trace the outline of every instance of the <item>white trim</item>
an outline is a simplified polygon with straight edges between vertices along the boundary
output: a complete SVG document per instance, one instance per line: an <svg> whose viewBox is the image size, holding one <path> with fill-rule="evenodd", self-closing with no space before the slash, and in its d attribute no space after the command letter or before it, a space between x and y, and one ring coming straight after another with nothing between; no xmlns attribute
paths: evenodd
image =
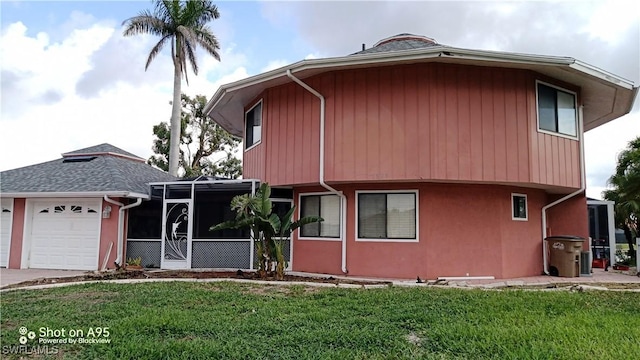
<svg viewBox="0 0 640 360"><path fill-rule="evenodd" d="M251 239L244 238L234 239L206 239L198 238L194 238L193 237L192 242L251 242Z"/></svg>
<svg viewBox="0 0 640 360"><path fill-rule="evenodd" d="M512 220L517 221L528 221L528 216L529 212L528 207L528 201L527 194L517 193L511 193L511 212ZM524 197L525 201L525 216L524 218L516 217L514 215L514 197L517 197L516 196L520 197Z"/></svg>
<svg viewBox="0 0 640 360"><path fill-rule="evenodd" d="M340 200L340 196L334 193L329 191L319 192L298 193L298 219L302 218L301 217L302 209L302 205L301 198L304 196L325 196L329 195L338 197ZM342 241L342 236L334 237L313 237L309 236L303 237L301 234L301 227L298 230L298 240L307 241L332 241L337 242ZM342 206L339 205L339 217L340 221L339 228L339 234L342 235L342 228L344 225L342 222Z"/></svg>
<svg viewBox="0 0 640 360"><path fill-rule="evenodd" d="M87 192L14 192L0 193L0 198L51 198L51 200L62 198L103 198L103 196L116 197L141 198L146 200L150 198L149 196L150 195L126 191L113 191L109 192L99 191L91 191Z"/></svg>
<svg viewBox="0 0 640 360"><path fill-rule="evenodd" d="M263 99L258 100L253 106L244 113L244 130L243 143L245 148L243 152L247 152L261 143L262 139L264 123L263 114ZM247 114L257 107L259 105L261 106L260 113L260 118L261 122L260 129L260 140L251 144L248 148L247 145L246 137L247 138L246 134L247 126L246 121L247 123Z"/></svg>
<svg viewBox="0 0 640 360"><path fill-rule="evenodd" d="M133 238L131 239L127 238L127 242L131 241L144 242L160 242L163 240L161 239L137 239Z"/></svg>
<svg viewBox="0 0 640 360"><path fill-rule="evenodd" d="M160 268L163 269L190 269L192 266L192 253L193 231L193 211L194 213L193 199L163 199L162 224L162 240L160 257L161 255ZM186 204L188 209L187 240L187 252L185 260L165 259L166 230L167 230L166 218L167 206L169 204Z"/></svg>
<svg viewBox="0 0 640 360"><path fill-rule="evenodd" d="M8 238L7 249L6 262L4 266L5 268L9 268L9 262L11 258L11 254L12 232L12 226L14 219L15 212L14 199L12 198L2 198L3 202L8 205L7 206L10 211L10 217L8 227ZM0 204L0 213L2 210L2 204Z"/></svg>
<svg viewBox="0 0 640 360"><path fill-rule="evenodd" d="M404 190L359 190L355 191L355 219L354 224L355 232L354 237L356 242L391 242L418 243L420 238L419 235L419 225L420 221L419 212L419 208L420 198L418 189L408 189ZM415 193L415 218L416 234L415 239L382 239L360 238L358 232L358 226L359 216L358 212L359 204L359 194L369 194L372 193L381 193L385 194L402 193Z"/></svg>
<svg viewBox="0 0 640 360"><path fill-rule="evenodd" d="M536 79L535 84L536 110L537 132L561 137L576 141L580 140L579 139L578 134L579 129L578 128L578 103L577 105L578 98L578 94L575 92L547 82ZM574 97L575 126L576 130L576 134L575 136L558 132L554 132L549 130L541 129L540 127L539 104L538 87L539 83L544 85L573 95Z"/></svg>

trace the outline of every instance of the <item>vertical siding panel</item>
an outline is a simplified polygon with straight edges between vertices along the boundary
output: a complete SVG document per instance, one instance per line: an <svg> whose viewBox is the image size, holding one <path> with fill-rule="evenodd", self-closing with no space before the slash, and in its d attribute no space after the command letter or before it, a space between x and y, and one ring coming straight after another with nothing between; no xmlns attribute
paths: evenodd
<svg viewBox="0 0 640 360"><path fill-rule="evenodd" d="M494 114L493 118L494 124L495 162L495 181L507 181L507 149L506 144L507 140L506 127L505 104L505 96L504 73L500 70L493 70L493 82L492 80L494 99L493 98L494 109L493 107Z"/></svg>
<svg viewBox="0 0 640 360"><path fill-rule="evenodd" d="M430 101L430 92L432 79L429 72L428 67L424 66L419 68L418 75L419 81L417 82L418 90L418 111L417 115L419 139L419 155L420 177L424 179L430 179L432 174L431 167L432 162L431 159L433 154L431 144L431 111L429 103Z"/></svg>
<svg viewBox="0 0 640 360"><path fill-rule="evenodd" d="M314 134L318 132L318 128L314 128L311 116L312 116L312 105L309 100L309 93L305 90L302 96L302 100L301 104L303 108L303 123L304 125L302 130L303 146L302 150L303 160L302 160L306 165L303 169L302 183L309 182L311 178L311 164L313 160L311 155L312 149L311 141Z"/></svg>
<svg viewBox="0 0 640 360"><path fill-rule="evenodd" d="M443 93L444 97L444 113L445 133L446 139L445 143L446 151L446 179L459 180L459 152L458 129L459 116L457 109L457 89L459 85L457 81L456 71L456 67L447 66L444 72L444 76L446 80L442 82L444 89Z"/></svg>
<svg viewBox="0 0 640 360"><path fill-rule="evenodd" d="M518 130L517 95L518 90L514 72L509 71L505 79L504 96L505 124L505 144L506 166L506 180L510 182L517 182L519 179L519 169L520 167L518 153L519 149L518 136Z"/></svg>
<svg viewBox="0 0 640 360"><path fill-rule="evenodd" d="M461 180L471 180L471 142L472 134L471 130L469 88L469 72L467 68L459 67L457 71L456 81L457 87L457 105L458 127L458 178Z"/></svg>
<svg viewBox="0 0 640 360"><path fill-rule="evenodd" d="M356 136L355 129L357 128L354 108L356 105L355 90L355 78L352 72L340 72L343 76L343 83L341 84L342 98L341 120L343 124L343 139L342 144L345 148L343 155L343 164L346 180L353 180L357 178L359 170L356 168L359 162L354 161L358 155L357 150L362 147L362 141L359 136Z"/></svg>
<svg viewBox="0 0 640 360"><path fill-rule="evenodd" d="M346 174L345 173L344 154L346 145L343 137L344 133L343 129L344 125L342 113L343 101L342 85L343 79L342 72L334 73L333 96L332 100L334 103L333 120L335 128L334 137L335 138L333 147L334 169L333 173L334 179L344 179Z"/></svg>
<svg viewBox="0 0 640 360"><path fill-rule="evenodd" d="M495 144L493 102L491 71L492 70L483 68L479 71L481 72L482 102L482 126L483 148L483 175L482 179L485 181L495 181Z"/></svg>
<svg viewBox="0 0 640 360"><path fill-rule="evenodd" d="M294 160L294 171L293 175L294 183L300 183L303 177L304 167L307 166L302 149L304 145L302 136L304 131L304 113L302 88L298 86L295 88L294 99L296 106L294 114L295 118L294 131L293 139L289 139L294 141L295 152L294 154L290 154Z"/></svg>
<svg viewBox="0 0 640 360"><path fill-rule="evenodd" d="M481 181L483 177L483 169L484 165L483 156L483 145L482 110L482 91L483 93L481 79L476 69L471 75L469 83L470 109L470 119L471 139L470 143L471 159L471 179L475 181Z"/></svg>
<svg viewBox="0 0 640 360"><path fill-rule="evenodd" d="M528 119L529 139L531 139L531 147L530 151L531 165L530 167L531 171L531 182L544 183L543 176L543 167L541 154L544 148L542 140L537 130L537 118L535 86L534 77L528 74L526 78L527 82L527 94L526 98L528 107Z"/></svg>
<svg viewBox="0 0 640 360"><path fill-rule="evenodd" d="M442 64L434 64L437 65L434 84L435 83L437 90L431 93L434 100L436 115L435 121L436 129L435 137L436 151L436 165L435 167L436 173L434 177L438 179L446 179L447 145L446 130L447 126L445 98L444 91L446 80L444 77L444 69Z"/></svg>
<svg viewBox="0 0 640 360"><path fill-rule="evenodd" d="M405 178L420 179L420 161L423 150L420 144L420 131L418 115L418 109L419 97L417 84L419 73L418 68L412 66L411 71L404 72L405 94L404 99L405 119L404 136L405 138L404 151Z"/></svg>
<svg viewBox="0 0 640 360"><path fill-rule="evenodd" d="M274 182L280 184L285 182L286 164L283 160L286 153L286 136L287 124L289 121L288 107L289 103L288 94L291 90L293 85L291 84L280 89L279 115L275 120L277 124L277 129L273 136L275 140L273 143L274 154L271 158L272 177Z"/></svg>
<svg viewBox="0 0 640 360"><path fill-rule="evenodd" d="M313 132L312 130L313 135L311 137L310 161L313 165L310 170L310 175L309 182L317 182L319 178L319 149L320 109L320 100L309 92L305 92L311 109L311 121ZM312 88L317 89L320 87L320 82L318 78L311 78L308 82Z"/></svg>
<svg viewBox="0 0 640 360"><path fill-rule="evenodd" d="M280 183L290 183L292 179L291 180L292 165L290 161L288 161L289 157L288 155L293 151L290 140L292 135L291 128L292 125L295 121L295 102L294 104L295 96L295 86L287 86L286 89L284 106L283 111L285 116L281 117L281 131L278 137L280 143L279 148L279 153L280 157L276 160L279 162L279 173Z"/></svg>
<svg viewBox="0 0 640 360"><path fill-rule="evenodd" d="M560 138L556 136L550 136L551 140L551 154L549 154L552 159L552 166L553 164L552 170L553 176L552 178L553 184L560 184L560 178L559 155L559 146Z"/></svg>
<svg viewBox="0 0 640 360"><path fill-rule="evenodd" d="M560 139L558 149L558 157L559 163L558 161L559 173L559 180L558 184L565 186L567 186L569 182L567 178L568 173L570 175L571 170L566 168L566 161L567 151L570 151L568 142L564 139Z"/></svg>
<svg viewBox="0 0 640 360"><path fill-rule="evenodd" d="M321 77L320 93L325 97L325 131L325 165L324 170L326 179L331 180L335 179L335 168L337 163L335 161L335 144L336 134L335 107L334 83L332 74L326 74Z"/></svg>
<svg viewBox="0 0 640 360"><path fill-rule="evenodd" d="M367 104L366 111L367 147L366 158L365 156L367 167L366 171L367 177L365 178L374 180L379 178L381 171L381 155L388 157L391 155L388 141L381 141L380 130L380 124L382 121L382 112L388 115L386 104L381 104L382 101L380 91L380 75L377 69L370 70L366 77L367 94L366 103Z"/></svg>
<svg viewBox="0 0 640 360"><path fill-rule="evenodd" d="M437 94L439 90L439 85L436 66L438 64L433 64L433 66L429 66L429 76L430 80L429 85L429 116L430 136L429 140L431 156L431 160L430 179L436 179L440 177L439 172L440 154L438 146L440 136L438 130L438 111Z"/></svg>
<svg viewBox="0 0 640 360"><path fill-rule="evenodd" d="M533 149L530 149L529 143L533 143L529 139L527 128L528 122L527 102L526 77L523 76L521 72L518 72L516 77L517 81L515 85L516 91L516 110L518 153L518 181L523 182L532 182L531 173L531 166L530 155Z"/></svg>
<svg viewBox="0 0 640 360"><path fill-rule="evenodd" d="M370 168L371 179L375 180L386 179L390 177L393 166L393 133L394 115L392 107L392 88L391 74L388 69L379 70L375 69L368 78L371 82L371 98L368 107L369 111L376 112L375 116L371 115L376 121L370 122L374 136L371 138L376 142L369 144L368 161Z"/></svg>
<svg viewBox="0 0 640 360"><path fill-rule="evenodd" d="M579 145L580 143L576 141L571 148L571 162L573 170L573 184L572 182L573 187L580 187L580 182L582 181L581 177L580 168L582 166L580 163L580 150Z"/></svg>
<svg viewBox="0 0 640 360"><path fill-rule="evenodd" d="M359 159L359 161L355 161L355 179L360 180L367 180L367 145L369 136L367 124L368 119L367 108L367 103L366 99L368 94L366 87L367 84L365 75L363 71L359 71L354 73L353 99L354 99L352 108L354 121L353 134L354 143L355 143L354 159Z"/></svg>
<svg viewBox="0 0 640 360"><path fill-rule="evenodd" d="M404 79L404 75L408 68L406 67L394 68L392 72L391 85L391 113L393 121L391 124L392 128L392 162L388 178L393 179L405 179L405 161L407 160L403 153L406 146L405 131L407 124L407 112L405 108L404 100L406 96Z"/></svg>
<svg viewBox="0 0 640 360"><path fill-rule="evenodd" d="M544 134L543 137L545 146L544 149L544 155L546 167L545 166L546 177L545 184L552 184L553 182L554 167L553 148L553 140L550 135Z"/></svg>

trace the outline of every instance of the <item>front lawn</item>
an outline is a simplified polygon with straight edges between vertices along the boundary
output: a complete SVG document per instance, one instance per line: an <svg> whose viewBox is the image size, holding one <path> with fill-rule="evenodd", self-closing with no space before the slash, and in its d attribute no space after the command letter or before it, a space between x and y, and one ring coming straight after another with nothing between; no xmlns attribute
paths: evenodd
<svg viewBox="0 0 640 360"><path fill-rule="evenodd" d="M6 292L1 294L1 324L2 358L18 358L31 351L29 356L41 358L130 359L482 359L631 359L640 354L640 293L594 292L489 291L423 288L346 289L225 283L198 283L169 282L136 284L88 284L54 289ZM34 333L33 340L24 335L27 345L18 348L21 326ZM67 343L50 344L54 338L67 338Z"/></svg>

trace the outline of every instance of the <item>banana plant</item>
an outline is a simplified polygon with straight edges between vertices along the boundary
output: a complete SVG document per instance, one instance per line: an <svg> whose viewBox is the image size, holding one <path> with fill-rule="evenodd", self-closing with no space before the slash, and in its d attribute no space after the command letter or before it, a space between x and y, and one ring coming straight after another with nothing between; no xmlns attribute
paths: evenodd
<svg viewBox="0 0 640 360"><path fill-rule="evenodd" d="M209 231L214 231L226 229L249 229L251 232L252 244L255 248L259 274L263 279L273 272L274 264L276 278L281 281L284 277L284 270L287 266L283 251L285 242L289 239L292 231L306 224L324 221L320 216L307 216L292 222L292 216L296 207L291 208L281 219L273 210L273 205L270 199L271 189L267 183L263 183L254 195L246 194L235 196L231 202L231 209L237 213L234 220L223 222L211 227ZM275 239L276 235L279 239Z"/></svg>

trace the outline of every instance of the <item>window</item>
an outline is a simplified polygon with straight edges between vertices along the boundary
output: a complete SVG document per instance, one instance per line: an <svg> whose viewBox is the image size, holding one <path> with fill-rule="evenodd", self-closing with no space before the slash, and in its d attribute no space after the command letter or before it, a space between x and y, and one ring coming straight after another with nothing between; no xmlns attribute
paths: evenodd
<svg viewBox="0 0 640 360"><path fill-rule="evenodd" d="M383 240L417 240L417 191L411 192L357 192L357 225L358 239Z"/></svg>
<svg viewBox="0 0 640 360"><path fill-rule="evenodd" d="M512 220L519 220L524 221L528 219L527 214L527 196L524 194L517 194L513 193L511 197L512 197Z"/></svg>
<svg viewBox="0 0 640 360"><path fill-rule="evenodd" d="M262 105L262 101L260 101L250 110L246 113L245 118L245 149L248 149L261 141Z"/></svg>
<svg viewBox="0 0 640 360"><path fill-rule="evenodd" d="M321 216L325 221L304 225L300 230L300 237L329 238L340 238L340 198L336 195L302 195L300 198L300 217L311 216Z"/></svg>
<svg viewBox="0 0 640 360"><path fill-rule="evenodd" d="M541 130L574 137L577 136L576 97L574 93L562 90L558 88L546 85L542 83L537 83L538 114L539 128Z"/></svg>

